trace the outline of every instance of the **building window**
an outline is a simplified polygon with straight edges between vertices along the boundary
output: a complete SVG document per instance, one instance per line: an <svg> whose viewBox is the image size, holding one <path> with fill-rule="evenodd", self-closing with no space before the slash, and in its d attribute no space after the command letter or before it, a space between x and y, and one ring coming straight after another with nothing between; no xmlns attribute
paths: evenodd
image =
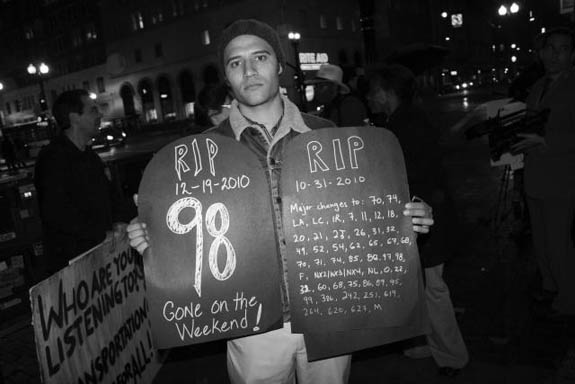
<svg viewBox="0 0 575 384"><path fill-rule="evenodd" d="M323 29L327 29L327 21L325 15L320 15L320 28Z"/></svg>
<svg viewBox="0 0 575 384"><path fill-rule="evenodd" d="M103 77L97 77L96 82L97 80L97 88L99 93L101 93L105 92L105 86Z"/></svg>
<svg viewBox="0 0 575 384"><path fill-rule="evenodd" d="M152 14L152 24L158 24L163 22L163 14L161 10L157 10L156 12Z"/></svg>
<svg viewBox="0 0 575 384"><path fill-rule="evenodd" d="M76 48L81 46L83 41L82 38L81 32L78 30L76 30L72 32L72 46Z"/></svg>
<svg viewBox="0 0 575 384"><path fill-rule="evenodd" d="M89 81L83 81L82 85L84 90L85 90L89 91L90 89L90 85Z"/></svg>
<svg viewBox="0 0 575 384"><path fill-rule="evenodd" d="M203 45L210 45L211 41L210 40L210 35L208 30L204 30L202 34L202 41Z"/></svg>
<svg viewBox="0 0 575 384"><path fill-rule="evenodd" d="M132 26L132 30L135 31L144 29L144 20L141 12L137 11L139 12L132 13L131 16Z"/></svg>
<svg viewBox="0 0 575 384"><path fill-rule="evenodd" d="M171 2L172 10L172 14L174 17L181 16L185 13L184 12L183 0L172 0Z"/></svg>
<svg viewBox="0 0 575 384"><path fill-rule="evenodd" d="M337 16L336 19L336 27L338 31L344 30L343 29L343 25L341 17Z"/></svg>
<svg viewBox="0 0 575 384"><path fill-rule="evenodd" d="M135 61L136 63L140 63L142 60L142 53L141 49L135 49L134 51L134 55Z"/></svg>
<svg viewBox="0 0 575 384"><path fill-rule="evenodd" d="M156 43L154 49L155 47L155 57L160 58L158 57L163 57L163 48L161 43Z"/></svg>

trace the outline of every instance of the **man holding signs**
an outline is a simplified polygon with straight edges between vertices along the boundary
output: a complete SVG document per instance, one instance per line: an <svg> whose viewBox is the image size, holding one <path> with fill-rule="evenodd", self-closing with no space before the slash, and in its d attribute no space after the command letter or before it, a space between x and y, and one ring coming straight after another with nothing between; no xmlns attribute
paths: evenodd
<svg viewBox="0 0 575 384"><path fill-rule="evenodd" d="M351 357L347 355L312 362L308 361L303 335L291 333L288 291L286 284L286 260L291 256L286 254L285 238L282 223L281 198L279 190L283 149L285 145L298 135L317 128L326 128L331 126L330 122L301 112L289 99L281 95L279 89L279 76L284 70L284 58L278 34L268 25L255 20L238 20L223 31L219 49L220 60L224 68L225 77L236 99L232 104L229 118L211 131L232 138L243 144L257 156L267 174L273 205L276 240L282 268L282 296L284 312L284 328L277 330L228 341L228 372L232 383L291 383L297 373L298 383L347 383ZM404 214L412 217L414 231L426 233L433 222L430 208L423 203L407 203ZM140 252L149 251L146 229L143 223L133 223L128 228L132 246Z"/></svg>

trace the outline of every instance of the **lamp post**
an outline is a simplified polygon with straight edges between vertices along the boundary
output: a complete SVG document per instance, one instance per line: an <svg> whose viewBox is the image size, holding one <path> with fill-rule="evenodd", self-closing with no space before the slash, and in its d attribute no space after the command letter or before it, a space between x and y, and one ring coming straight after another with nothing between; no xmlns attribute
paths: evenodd
<svg viewBox="0 0 575 384"><path fill-rule="evenodd" d="M43 76L49 73L50 69L48 65L42 62L37 65L29 64L27 68L27 72L31 75L37 75L39 80L40 92L40 104L42 117L44 117L48 107L45 93L44 82Z"/></svg>
<svg viewBox="0 0 575 384"><path fill-rule="evenodd" d="M295 87L299 96L300 100L300 109L304 112L306 112L306 101L305 94L303 73L301 69L301 65L299 57L299 43L301 36L299 32L288 32L288 38L292 44L294 52L295 65L294 72L295 72L294 77Z"/></svg>
<svg viewBox="0 0 575 384"><path fill-rule="evenodd" d="M3 127L4 125L4 114L2 109L0 107L0 127ZM0 83L0 91L2 91L4 87L3 83L1 81ZM0 100L1 104L0 105L3 104L3 101L0 93ZM0 373L1 375L1 371Z"/></svg>

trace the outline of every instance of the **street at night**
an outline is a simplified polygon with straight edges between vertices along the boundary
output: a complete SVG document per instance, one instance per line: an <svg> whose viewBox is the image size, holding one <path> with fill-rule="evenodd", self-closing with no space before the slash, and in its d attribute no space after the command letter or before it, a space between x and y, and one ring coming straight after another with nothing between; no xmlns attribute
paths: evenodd
<svg viewBox="0 0 575 384"><path fill-rule="evenodd" d="M9 53L0 57L0 384L73 383L223 383L374 384L378 383L545 384L575 383L575 117L575 10L574 1L336 0L197 0L101 0L5 0L0 3L0 47Z"/></svg>

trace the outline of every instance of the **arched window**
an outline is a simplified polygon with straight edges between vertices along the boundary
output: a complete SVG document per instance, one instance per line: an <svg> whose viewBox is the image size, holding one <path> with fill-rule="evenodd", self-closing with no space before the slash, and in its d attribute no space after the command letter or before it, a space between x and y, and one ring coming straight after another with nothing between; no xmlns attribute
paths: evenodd
<svg viewBox="0 0 575 384"><path fill-rule="evenodd" d="M160 108L162 116L162 120L174 120L176 117L174 106L172 91L170 86L170 82L167 76L163 75L158 78L158 89L160 100Z"/></svg>
<svg viewBox="0 0 575 384"><path fill-rule="evenodd" d="M142 107L144 118L146 122L156 122L158 119L158 115L154 103L153 88L152 83L149 79L145 78L140 81L138 85L138 93L142 101Z"/></svg>
<svg viewBox="0 0 575 384"><path fill-rule="evenodd" d="M188 70L184 70L179 74L178 80L181 92L182 100L184 104L185 116L188 117L192 117L194 114L194 103L196 98L195 91L195 86L192 74Z"/></svg>
<svg viewBox="0 0 575 384"><path fill-rule="evenodd" d="M219 83L220 79L219 78L219 73L217 67L213 64L209 64L204 68L203 73L203 80L204 84L208 85L209 84L215 84Z"/></svg>
<svg viewBox="0 0 575 384"><path fill-rule="evenodd" d="M128 117L134 116L136 114L134 102L134 92L132 86L129 84L125 84L121 87L120 94L123 103L124 113L125 116Z"/></svg>

